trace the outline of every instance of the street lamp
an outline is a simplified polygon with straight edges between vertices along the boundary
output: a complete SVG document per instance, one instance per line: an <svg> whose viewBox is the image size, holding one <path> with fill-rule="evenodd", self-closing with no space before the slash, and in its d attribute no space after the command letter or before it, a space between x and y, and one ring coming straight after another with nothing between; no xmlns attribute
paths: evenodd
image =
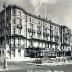
<svg viewBox="0 0 72 72"><path fill-rule="evenodd" d="M4 52L4 69L8 68L7 67L7 63L6 56L6 4L5 1L3 5L4 11L4 16L5 14L4 20L5 24L4 31L4 49L5 47Z"/></svg>

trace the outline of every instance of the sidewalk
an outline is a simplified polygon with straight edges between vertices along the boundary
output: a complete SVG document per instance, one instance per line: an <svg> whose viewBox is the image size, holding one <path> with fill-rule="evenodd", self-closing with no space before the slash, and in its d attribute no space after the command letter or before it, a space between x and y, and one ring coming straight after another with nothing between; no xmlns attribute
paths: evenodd
<svg viewBox="0 0 72 72"><path fill-rule="evenodd" d="M43 66L44 65L48 66L52 66L63 65L72 64L72 61L67 61L63 62L59 62L47 63L46 62L41 64L32 63L30 62L26 63L28 67L29 66L33 65L36 66L34 65L40 66L38 65ZM4 71L9 70L7 71L12 70L19 70L27 68L26 67L25 63L23 62L18 64L22 64L20 65L17 64L19 63L15 64L15 66L12 62L13 65L10 64L10 66L9 64L7 69L3 69L3 65L0 65L0 71ZM24 67L24 65L25 65L25 66Z"/></svg>
<svg viewBox="0 0 72 72"><path fill-rule="evenodd" d="M4 69L2 65L0 67L0 71L12 70L17 70L24 69L24 68L17 66L13 65L9 65L8 68Z"/></svg>

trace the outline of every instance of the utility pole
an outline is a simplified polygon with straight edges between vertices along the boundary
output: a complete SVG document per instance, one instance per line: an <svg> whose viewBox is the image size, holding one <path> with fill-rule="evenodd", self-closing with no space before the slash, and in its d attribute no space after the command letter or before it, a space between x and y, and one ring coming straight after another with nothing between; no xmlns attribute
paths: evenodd
<svg viewBox="0 0 72 72"><path fill-rule="evenodd" d="M5 1L3 5L4 11L4 16L5 14L4 19L5 26L4 29L4 49L5 47L4 52L4 69L8 68L7 67L7 63L6 54L7 50L6 52L6 23L7 25L6 20L6 5Z"/></svg>

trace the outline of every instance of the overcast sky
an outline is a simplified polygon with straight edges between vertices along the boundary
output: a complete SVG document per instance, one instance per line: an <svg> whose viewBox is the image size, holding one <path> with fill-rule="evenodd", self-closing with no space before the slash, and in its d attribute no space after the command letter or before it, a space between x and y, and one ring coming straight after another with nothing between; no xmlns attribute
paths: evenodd
<svg viewBox="0 0 72 72"><path fill-rule="evenodd" d="M36 15L42 15L40 16L45 17L45 3L46 5L46 14L47 18L51 20L55 23L63 25L67 25L68 27L72 28L72 0L5 0L0 0L0 11L4 8L2 6L4 2L4 1L8 4L7 5L11 4L15 4L19 6L20 6L25 9L29 12Z"/></svg>

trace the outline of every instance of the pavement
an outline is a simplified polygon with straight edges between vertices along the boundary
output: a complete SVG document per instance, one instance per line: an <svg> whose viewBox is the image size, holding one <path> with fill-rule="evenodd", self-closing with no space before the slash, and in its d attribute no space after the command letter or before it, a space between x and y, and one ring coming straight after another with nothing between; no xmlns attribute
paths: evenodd
<svg viewBox="0 0 72 72"><path fill-rule="evenodd" d="M19 61L15 62L17 61L13 62L15 61L11 62L7 62L8 66L5 70L3 67L3 62L0 62L0 71L7 71L16 70L29 69L34 67L33 63L32 65L30 64L26 64L28 63L32 63L29 61L23 61L17 62Z"/></svg>
<svg viewBox="0 0 72 72"><path fill-rule="evenodd" d="M13 70L17 70L24 69L21 67L13 65L9 65L8 67L4 69L3 66L0 65L0 71L4 71Z"/></svg>
<svg viewBox="0 0 72 72"><path fill-rule="evenodd" d="M4 69L3 67L3 63L0 63L0 71L5 71L16 70L20 70L32 68L38 65L47 66L51 66L64 65L72 65L72 61L68 61L64 62L59 62L47 63L40 64L36 64L29 62L9 62L8 64L8 68Z"/></svg>

